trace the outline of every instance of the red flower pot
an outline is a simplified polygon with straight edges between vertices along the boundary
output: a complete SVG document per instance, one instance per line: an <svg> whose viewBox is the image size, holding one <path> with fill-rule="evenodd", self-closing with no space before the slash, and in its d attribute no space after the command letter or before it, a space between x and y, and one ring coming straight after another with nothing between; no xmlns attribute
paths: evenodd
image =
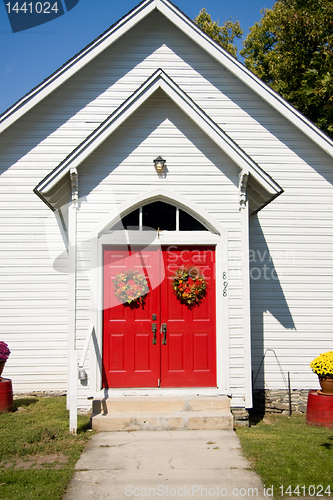
<svg viewBox="0 0 333 500"><path fill-rule="evenodd" d="M0 383L0 413L5 412L9 412L12 410L13 404L13 396L12 383L10 379L1 378Z"/></svg>

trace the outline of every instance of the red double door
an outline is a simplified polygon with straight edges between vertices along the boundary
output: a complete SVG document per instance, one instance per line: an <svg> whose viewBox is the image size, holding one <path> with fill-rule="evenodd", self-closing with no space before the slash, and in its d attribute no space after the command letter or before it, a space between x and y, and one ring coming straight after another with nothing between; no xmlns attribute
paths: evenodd
<svg viewBox="0 0 333 500"><path fill-rule="evenodd" d="M216 387L215 264L215 247L196 247L172 246L159 248L142 248L104 247L104 323L103 346L103 387ZM173 291L172 278L178 268L196 267L204 276L208 285L207 294L198 306L190 308L180 302ZM150 289L144 304L134 307L120 303L116 297L113 280L115 276L130 270L136 270L145 277Z"/></svg>

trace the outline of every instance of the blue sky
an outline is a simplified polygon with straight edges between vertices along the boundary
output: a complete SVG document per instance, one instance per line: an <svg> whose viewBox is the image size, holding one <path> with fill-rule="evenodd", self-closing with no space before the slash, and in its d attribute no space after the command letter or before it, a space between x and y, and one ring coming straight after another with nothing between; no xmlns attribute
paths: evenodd
<svg viewBox="0 0 333 500"><path fill-rule="evenodd" d="M139 3L139 0L81 0L71 11L56 19L40 26L16 33L12 33L11 27L7 16L5 2L0 2L0 114L48 76ZM261 9L273 7L274 0L173 0L174 4L193 20L199 12L204 7L215 21L219 20L221 24L230 17L234 20L239 20L244 31L244 37L248 32L248 28L261 18Z"/></svg>

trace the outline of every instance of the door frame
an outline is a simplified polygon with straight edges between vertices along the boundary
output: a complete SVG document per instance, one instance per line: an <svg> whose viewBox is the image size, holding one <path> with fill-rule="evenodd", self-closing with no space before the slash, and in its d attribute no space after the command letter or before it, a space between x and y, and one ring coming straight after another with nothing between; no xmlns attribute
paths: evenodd
<svg viewBox="0 0 333 500"><path fill-rule="evenodd" d="M224 228L200 207L194 204L183 197L159 191L154 191L121 206L95 228L91 236L90 259L90 293L91 297L90 318L90 324L93 331L90 353L89 385L91 396L100 395L102 388L102 353L103 331L103 258L104 246L124 244L155 245L163 246L174 245L215 246L216 272L216 351L217 389L219 393L230 394L229 363L229 303L228 294L223 296L224 284L223 275L229 276L228 271L228 235ZM109 228L125 215L143 204L150 203L155 201L161 201L178 206L204 223L208 231L178 231L173 232L163 231L151 241L151 233L143 231L129 231L125 230L108 233ZM128 394L128 389L117 389L119 395L123 392ZM104 392L110 389L103 389Z"/></svg>

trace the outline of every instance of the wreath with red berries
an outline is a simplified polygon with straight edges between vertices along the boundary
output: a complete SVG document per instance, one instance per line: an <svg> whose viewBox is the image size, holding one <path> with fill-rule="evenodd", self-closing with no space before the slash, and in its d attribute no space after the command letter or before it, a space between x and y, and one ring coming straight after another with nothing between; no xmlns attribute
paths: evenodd
<svg viewBox="0 0 333 500"><path fill-rule="evenodd" d="M185 304L189 307L192 307L200 304L200 303L207 293L207 283L200 270L196 267L186 268L187 269L182 268L178 269L173 277L172 287L177 297L181 303Z"/></svg>
<svg viewBox="0 0 333 500"><path fill-rule="evenodd" d="M116 276L113 280L114 288L115 295L119 302L126 304L144 304L145 298L149 291L149 287L147 282L145 276L134 270L130 270Z"/></svg>

